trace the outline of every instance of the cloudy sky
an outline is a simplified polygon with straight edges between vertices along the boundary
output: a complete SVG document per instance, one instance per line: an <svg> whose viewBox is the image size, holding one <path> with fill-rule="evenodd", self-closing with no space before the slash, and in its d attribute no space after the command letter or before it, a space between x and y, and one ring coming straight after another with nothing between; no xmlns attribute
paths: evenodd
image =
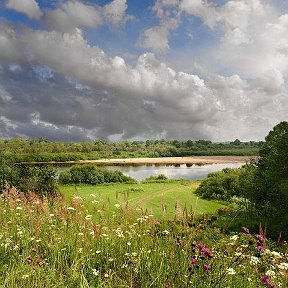
<svg viewBox="0 0 288 288"><path fill-rule="evenodd" d="M19 137L45 137L51 140L78 141L98 139L156 139L160 138L177 139L207 139L215 141L243 140L262 140L275 124L288 118L288 1L282 0L89 0L0 0L0 138Z"/></svg>

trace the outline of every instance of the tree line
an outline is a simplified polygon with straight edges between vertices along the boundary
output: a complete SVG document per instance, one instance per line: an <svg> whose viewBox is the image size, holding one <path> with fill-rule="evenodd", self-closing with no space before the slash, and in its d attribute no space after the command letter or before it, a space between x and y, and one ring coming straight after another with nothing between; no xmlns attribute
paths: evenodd
<svg viewBox="0 0 288 288"><path fill-rule="evenodd" d="M80 160L91 160L105 158L155 157L172 157L195 156L222 156L227 155L236 156L254 156L259 154L259 149L263 144L263 142L242 142L237 139L233 142L221 143L216 143L206 140L199 140L195 141L189 140L185 141L175 140L158 140L136 141L125 141L109 142L105 140L100 140L88 142L75 143L71 142L51 142L44 138L34 139L15 138L13 139L0 139L0 151L4 152L5 156L14 162L46 162L53 161L60 162Z"/></svg>

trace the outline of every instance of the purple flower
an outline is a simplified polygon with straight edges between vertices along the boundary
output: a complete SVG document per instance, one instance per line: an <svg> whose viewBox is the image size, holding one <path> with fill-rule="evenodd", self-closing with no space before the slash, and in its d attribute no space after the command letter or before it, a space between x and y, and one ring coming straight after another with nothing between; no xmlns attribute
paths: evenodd
<svg viewBox="0 0 288 288"><path fill-rule="evenodd" d="M204 270L207 271L210 269L209 265L205 263L203 266Z"/></svg>
<svg viewBox="0 0 288 288"><path fill-rule="evenodd" d="M264 275L262 278L262 283L265 285L270 285L270 277L268 275Z"/></svg>
<svg viewBox="0 0 288 288"><path fill-rule="evenodd" d="M44 259L45 257L46 256L42 253L41 253L37 256L41 259Z"/></svg>
<svg viewBox="0 0 288 288"><path fill-rule="evenodd" d="M260 245L259 244L256 248L256 250L263 252L265 250L264 246Z"/></svg>
<svg viewBox="0 0 288 288"><path fill-rule="evenodd" d="M242 230L244 234L249 234L250 232L249 228L247 227L242 227Z"/></svg>
<svg viewBox="0 0 288 288"><path fill-rule="evenodd" d="M205 244L201 243L198 245L198 249L202 252L204 251L206 247Z"/></svg>
<svg viewBox="0 0 288 288"><path fill-rule="evenodd" d="M194 266L195 265L197 264L197 261L194 257L190 259L190 265Z"/></svg>
<svg viewBox="0 0 288 288"><path fill-rule="evenodd" d="M259 245L263 244L265 241L265 239L263 235L261 233L260 235L256 235L256 238Z"/></svg>
<svg viewBox="0 0 288 288"><path fill-rule="evenodd" d="M206 248L205 247L204 251L202 251L205 257L212 258L213 256L213 255L210 249Z"/></svg>

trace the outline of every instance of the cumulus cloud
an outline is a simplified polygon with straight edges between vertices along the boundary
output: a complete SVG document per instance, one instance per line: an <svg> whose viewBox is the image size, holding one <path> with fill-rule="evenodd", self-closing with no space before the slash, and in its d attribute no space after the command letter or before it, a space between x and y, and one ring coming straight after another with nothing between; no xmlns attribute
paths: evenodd
<svg viewBox="0 0 288 288"><path fill-rule="evenodd" d="M196 74L177 71L151 53L141 54L131 66L120 56L110 57L100 47L90 45L80 28L91 24L73 18L68 6L61 6L72 22L70 29L59 24L51 31L25 29L20 33L15 33L13 26L2 23L0 27L0 39L3 39L0 46L0 59L3 66L0 70L0 128L2 135L26 135L32 137L37 134L52 137L53 130L59 139L79 139L119 137L128 138L150 138L155 137L230 140L238 138L242 140L263 139L272 126L286 118L288 106L287 97L287 50L288 16L257 0L227 1L223 6L217 6L205 1L193 1L158 0L152 9L160 20L159 26L149 28L156 31L154 40L146 45L155 50L162 51L169 48L169 33L179 25L179 11L199 18L211 28L221 32L221 39L200 61L214 72L202 77ZM122 7L119 13L125 18L123 1L112 2ZM159 46L151 47L159 36L163 33ZM22 66L15 69L9 64L17 62ZM220 74L217 69L226 71L226 76ZM207 15L212 15L213 21L209 23Z"/></svg>
<svg viewBox="0 0 288 288"><path fill-rule="evenodd" d="M152 8L152 10L157 16L159 18L160 24L152 27L145 30L140 37L139 42L140 46L150 50L157 53L161 53L165 52L169 50L169 36L171 32L178 28L179 24L179 13L177 9L178 0L157 0Z"/></svg>
<svg viewBox="0 0 288 288"><path fill-rule="evenodd" d="M59 8L52 10L46 10L46 24L52 29L56 31L63 32L73 32L77 28L91 27L96 28L103 24L105 22L113 26L125 24L126 20L127 21L133 18L130 16L126 15L127 5L126 0L114 0L105 6L104 7L93 4L86 4L80 1L76 0L70 0L63 3Z"/></svg>
<svg viewBox="0 0 288 288"><path fill-rule="evenodd" d="M40 19L42 13L39 7L37 2L34 0L8 0L6 3L6 7L10 9L12 9L16 11L24 14L28 16L29 18L34 19Z"/></svg>

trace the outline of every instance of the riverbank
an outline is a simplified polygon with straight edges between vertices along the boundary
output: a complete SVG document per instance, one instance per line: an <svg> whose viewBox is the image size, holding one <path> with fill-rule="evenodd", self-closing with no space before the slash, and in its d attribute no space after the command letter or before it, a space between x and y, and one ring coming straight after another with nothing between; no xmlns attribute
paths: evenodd
<svg viewBox="0 0 288 288"><path fill-rule="evenodd" d="M243 163L258 159L258 156L195 156L191 157L172 157L150 158L137 158L115 159L110 159L88 160L71 161L59 162L54 161L46 162L29 162L29 164L93 164L106 166L115 165L140 165L155 164L161 165L188 164L205 165L210 164L233 163Z"/></svg>

